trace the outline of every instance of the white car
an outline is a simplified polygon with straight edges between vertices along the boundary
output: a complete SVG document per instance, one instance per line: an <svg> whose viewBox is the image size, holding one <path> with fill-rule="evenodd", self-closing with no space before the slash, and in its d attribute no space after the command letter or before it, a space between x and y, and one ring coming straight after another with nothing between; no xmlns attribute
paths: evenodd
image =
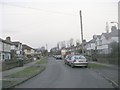
<svg viewBox="0 0 120 90"><path fill-rule="evenodd" d="M73 55L70 59L69 61L69 65L72 67L77 66L81 66L88 67L88 62L86 58L82 55Z"/></svg>
<svg viewBox="0 0 120 90"><path fill-rule="evenodd" d="M60 60L61 58L62 60L62 56L60 55L56 55L56 57L55 58Z"/></svg>
<svg viewBox="0 0 120 90"><path fill-rule="evenodd" d="M64 60L64 63L69 65L69 63L71 59L71 57L74 55L67 55Z"/></svg>

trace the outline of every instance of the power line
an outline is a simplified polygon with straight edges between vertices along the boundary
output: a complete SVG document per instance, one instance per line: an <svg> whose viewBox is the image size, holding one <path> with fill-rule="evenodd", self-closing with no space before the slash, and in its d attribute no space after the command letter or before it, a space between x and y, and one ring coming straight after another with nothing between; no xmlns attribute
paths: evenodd
<svg viewBox="0 0 120 90"><path fill-rule="evenodd" d="M11 4L7 3L0 3L1 4L12 6L17 7L30 9L40 11L46 12L49 13L47 12L52 13L61 14L65 15L74 16L79 16L74 14L68 13L66 13L57 11L53 11L42 9L38 8L28 7L16 5Z"/></svg>

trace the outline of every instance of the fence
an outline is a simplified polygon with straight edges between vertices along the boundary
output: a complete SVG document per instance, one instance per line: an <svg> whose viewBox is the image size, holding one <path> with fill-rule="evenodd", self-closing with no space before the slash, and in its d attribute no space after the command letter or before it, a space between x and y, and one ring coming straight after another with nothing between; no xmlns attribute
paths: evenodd
<svg viewBox="0 0 120 90"><path fill-rule="evenodd" d="M18 60L7 60L3 62L2 63L2 71L10 69L18 66L19 65Z"/></svg>
<svg viewBox="0 0 120 90"><path fill-rule="evenodd" d="M116 53L104 54L97 54L97 61L103 63L114 64L118 64L118 58L120 58L120 57L119 53L118 53L114 52Z"/></svg>

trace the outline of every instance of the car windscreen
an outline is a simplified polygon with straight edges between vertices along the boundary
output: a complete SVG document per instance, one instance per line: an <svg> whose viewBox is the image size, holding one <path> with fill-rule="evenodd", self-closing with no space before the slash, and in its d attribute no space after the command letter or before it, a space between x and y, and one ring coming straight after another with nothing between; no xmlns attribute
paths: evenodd
<svg viewBox="0 0 120 90"><path fill-rule="evenodd" d="M85 57L83 56L74 56L74 59L77 60L81 59L85 59Z"/></svg>
<svg viewBox="0 0 120 90"><path fill-rule="evenodd" d="M69 55L68 56L67 55L65 59L70 60L71 60L71 57L73 56Z"/></svg>

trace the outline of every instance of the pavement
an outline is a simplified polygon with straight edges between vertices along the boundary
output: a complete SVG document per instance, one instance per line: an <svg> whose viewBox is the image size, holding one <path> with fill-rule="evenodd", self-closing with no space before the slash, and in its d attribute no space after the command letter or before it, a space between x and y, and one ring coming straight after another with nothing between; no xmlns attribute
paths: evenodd
<svg viewBox="0 0 120 90"><path fill-rule="evenodd" d="M0 71L0 75L2 75L2 78L5 76L15 73L21 71L26 68L32 66L36 63L37 59L36 61L31 62L27 64L26 65L25 63L23 67L18 67L8 70L1 72Z"/></svg>
<svg viewBox="0 0 120 90"><path fill-rule="evenodd" d="M25 65L23 67L19 67L13 68L9 70L3 71L0 72L0 90L2 89L2 80L4 79L8 79L4 77L14 73L21 71L26 68L29 67L33 66L36 62L38 60L31 62L27 64L23 64ZM19 79L17 78L16 78L17 80Z"/></svg>
<svg viewBox="0 0 120 90"><path fill-rule="evenodd" d="M119 83L118 79L119 81L118 75L120 74L119 69L117 65L109 64L105 64L97 62L90 62L93 63L99 64L104 66L105 66L105 67L98 69L93 69L100 74L102 76L116 87L120 87L119 86L118 82Z"/></svg>

